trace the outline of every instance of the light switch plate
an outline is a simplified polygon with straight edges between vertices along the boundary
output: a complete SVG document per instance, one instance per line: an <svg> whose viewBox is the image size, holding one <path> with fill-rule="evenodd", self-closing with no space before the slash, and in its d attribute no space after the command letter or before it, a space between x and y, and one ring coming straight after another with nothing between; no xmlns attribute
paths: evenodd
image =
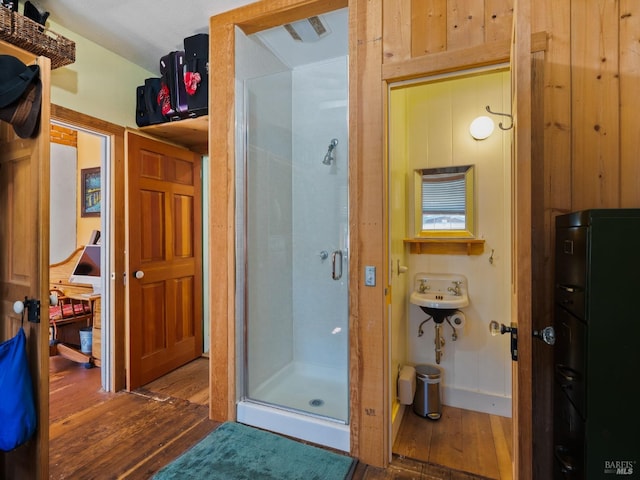
<svg viewBox="0 0 640 480"><path fill-rule="evenodd" d="M365 266L365 286L375 286L376 282L376 267L374 266Z"/></svg>

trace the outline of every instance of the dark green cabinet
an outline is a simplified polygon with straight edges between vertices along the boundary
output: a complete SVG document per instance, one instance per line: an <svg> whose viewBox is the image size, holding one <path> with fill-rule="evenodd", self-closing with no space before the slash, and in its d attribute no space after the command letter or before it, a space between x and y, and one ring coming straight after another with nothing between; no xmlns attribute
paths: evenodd
<svg viewBox="0 0 640 480"><path fill-rule="evenodd" d="M556 217L555 280L555 302L554 325L556 341L554 348L554 479L575 479L640 478L640 401L640 209L598 209L572 213Z"/></svg>

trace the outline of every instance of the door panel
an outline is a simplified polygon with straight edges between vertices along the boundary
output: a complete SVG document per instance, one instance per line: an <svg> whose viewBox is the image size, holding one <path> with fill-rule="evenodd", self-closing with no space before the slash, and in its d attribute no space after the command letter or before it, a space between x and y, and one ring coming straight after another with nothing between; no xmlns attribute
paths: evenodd
<svg viewBox="0 0 640 480"><path fill-rule="evenodd" d="M133 389L149 382L188 362L202 354L202 313L201 214L200 157L193 152L128 132L128 233L129 255L128 292L129 304L130 362L128 388Z"/></svg>
<svg viewBox="0 0 640 480"><path fill-rule="evenodd" d="M0 41L0 53L18 56L26 65L36 61L40 66L42 89L41 125L46 126L35 139L22 139L17 137L9 124L0 121L0 218L2 222L0 229L0 342L15 336L21 326L21 317L13 312L13 302L27 298L42 299L41 309L46 313L48 306L49 221L49 77L50 61L42 57L37 58ZM48 330L47 314L43 314L44 321L40 323L27 323L25 311L24 329L27 336L27 354L35 392L38 426L35 436L25 444L8 453L0 452L0 478L47 479L48 475Z"/></svg>
<svg viewBox="0 0 640 480"><path fill-rule="evenodd" d="M532 345L531 292L532 288L531 239L532 235L531 202L531 134L532 124L531 111L531 27L530 22L531 0L514 0L514 36L511 55L512 71L512 105L515 125L513 153L512 209L513 246L512 259L512 322L517 323L518 333L518 361L512 364L513 438L514 478L521 480L531 479L533 468L532 419Z"/></svg>

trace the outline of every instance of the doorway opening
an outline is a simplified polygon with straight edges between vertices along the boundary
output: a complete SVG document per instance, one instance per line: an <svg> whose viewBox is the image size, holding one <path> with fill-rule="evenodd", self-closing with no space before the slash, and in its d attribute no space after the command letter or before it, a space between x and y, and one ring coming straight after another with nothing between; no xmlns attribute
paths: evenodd
<svg viewBox="0 0 640 480"><path fill-rule="evenodd" d="M101 213L100 227L103 247L108 244L109 258L103 258L102 271L110 273L103 278L106 283L114 286L112 292L103 286L103 292L108 291L111 299L102 311L102 329L106 330L105 323L112 321L107 340L121 339L108 347L103 343L102 349L114 353L108 362L103 354L101 368L85 369L82 365L74 364L73 372L69 369L59 375L52 375L51 383L57 382L53 388L58 390L53 402L51 420L55 434L50 440L51 462L59 462L63 449L72 448L76 441L72 427L65 419L74 413L78 422L93 421L105 402L121 395L114 393L125 388L123 371L124 353L124 326L123 315L116 315L118 300L123 298L119 290L123 287L122 277L112 272L124 272L124 255L110 252L123 252L117 224L109 213L122 212L124 207L117 202L123 202L123 195L116 195L111 192L122 191L122 172L116 169L123 168L123 141L124 129L56 106L55 111L55 124L71 130L84 132L88 135L101 137L108 147L102 156L101 171L109 173L110 177L102 177L101 185L105 187L101 198L104 208ZM169 397L188 401L197 405L198 418L207 419L208 389L208 359L200 358L185 366L131 394L133 398L144 396L148 402L171 403L166 401ZM63 462L52 465L52 471L69 472L74 466ZM118 428L107 415L99 415L105 429ZM79 402L59 401L61 395L69 395ZM107 444L110 437L106 436L96 440ZM60 378L70 372L65 379ZM99 447L90 451L100 451ZM102 375L107 377L103 383ZM84 440L78 439L78 445Z"/></svg>
<svg viewBox="0 0 640 480"><path fill-rule="evenodd" d="M73 273L73 265L64 265L76 250L91 243L99 243L100 271L99 283L94 281L93 289L101 294L92 297L92 308L96 308L93 324L91 352L95 363L101 370L101 386L106 391L111 391L111 318L109 306L111 302L111 239L112 229L110 219L111 181L111 140L109 136L96 131L52 119L51 124L52 131L67 133L75 139L69 142L52 135L50 155L51 162L50 233L50 264L58 266L56 271ZM68 279L70 290L75 290L72 279Z"/></svg>
<svg viewBox="0 0 640 480"><path fill-rule="evenodd" d="M414 413L412 404L401 404L397 394L398 373L390 376L392 419L390 427L393 453L494 478L511 478L511 456L497 460L496 449L510 445L511 387L511 365L507 338L490 337L488 325L493 318L510 318L511 238L511 132L496 128L491 136L481 141L471 137L469 126L477 116L487 115L486 105L499 112L510 112L510 74L507 64L389 85L388 123L389 237L390 284L392 295L389 316L391 354L390 372L398 372L404 366L437 364L434 322L421 323L427 318L420 308L409 303L409 296L415 288L415 276L420 273L462 274L466 276L470 305L462 310L466 318L465 327L457 329L444 324L440 366L442 370L440 388L443 411L441 419L433 422ZM427 255L410 253L404 239L415 237L415 211L424 201L412 187L416 170L474 164L476 189L474 195L475 236L485 241L484 251L479 255L459 255L451 252ZM495 436L480 440L476 433L481 429ZM488 457L496 459L489 465L473 459Z"/></svg>

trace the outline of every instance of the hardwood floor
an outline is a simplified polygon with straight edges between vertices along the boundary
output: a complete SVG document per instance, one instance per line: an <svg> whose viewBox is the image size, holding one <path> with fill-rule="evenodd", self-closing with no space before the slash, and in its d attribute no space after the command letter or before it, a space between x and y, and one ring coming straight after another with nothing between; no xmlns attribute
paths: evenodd
<svg viewBox="0 0 640 480"><path fill-rule="evenodd" d="M208 419L208 360L203 357L134 392L104 393L100 387L100 368L89 369L60 357L50 357L50 479L98 480L115 479L145 480L215 429L220 424ZM392 463L386 470L358 463L353 480L470 480L488 478L461 471L460 465L441 466L395 455ZM418 442L408 440L416 452L422 451ZM404 438L409 438L412 430L402 431ZM422 428L416 428L416 434L423 435ZM431 442L430 450L438 450ZM417 457L423 454L411 453Z"/></svg>
<svg viewBox="0 0 640 480"><path fill-rule="evenodd" d="M512 480L512 454L511 419L447 406L443 406L441 419L434 421L417 416L410 407L406 408L399 432L392 451L399 456L436 465L447 467L497 480Z"/></svg>
<svg viewBox="0 0 640 480"><path fill-rule="evenodd" d="M50 364L50 479L141 479L148 479L158 470L195 444L220 424L208 419L208 408L198 385L205 385L204 390L208 391L206 384L208 369L206 360L198 360L189 366L190 382L162 379L134 392L104 393L100 387L100 368L88 369L60 357L52 357ZM167 394L162 382L174 384L176 393L192 399L204 399L196 402ZM187 377L178 372L177 377Z"/></svg>

